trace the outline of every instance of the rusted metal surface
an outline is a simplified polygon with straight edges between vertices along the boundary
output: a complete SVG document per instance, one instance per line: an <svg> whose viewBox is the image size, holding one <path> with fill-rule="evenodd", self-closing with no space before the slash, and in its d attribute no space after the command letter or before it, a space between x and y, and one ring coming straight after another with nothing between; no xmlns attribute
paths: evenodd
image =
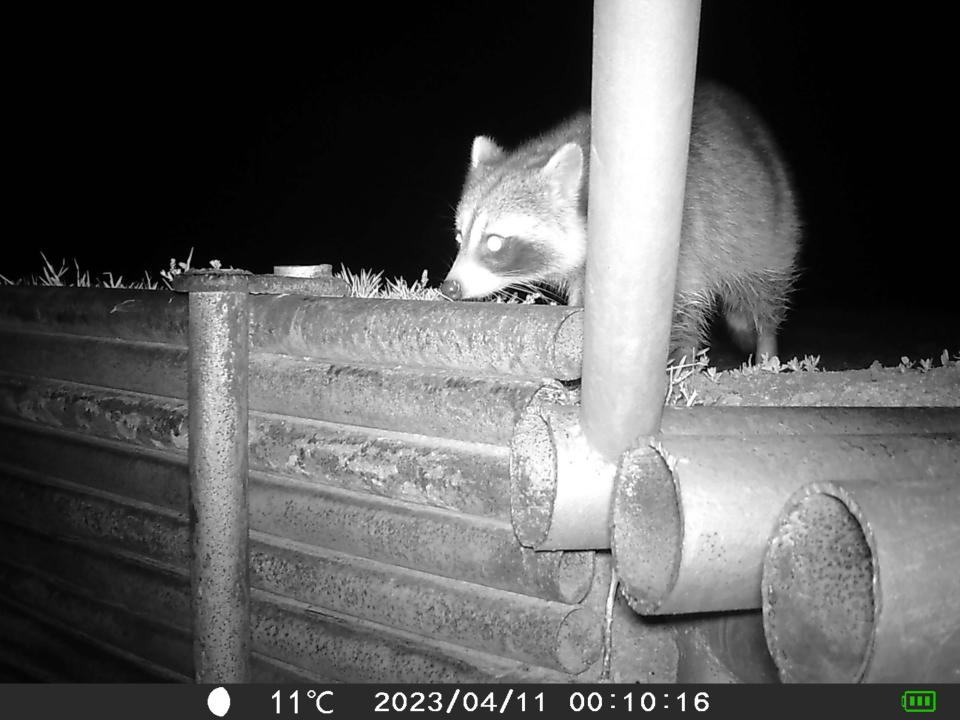
<svg viewBox="0 0 960 720"><path fill-rule="evenodd" d="M140 446L187 452L187 407L184 401L150 395L138 394L44 379L0 374L0 417L22 420L53 428L60 428L110 440L120 440Z"/></svg>
<svg viewBox="0 0 960 720"><path fill-rule="evenodd" d="M572 307L366 299L305 298L285 296L258 296L251 299L251 343L255 351L315 358L337 363L365 363L454 370L478 374L504 374L512 377L572 379L580 377L581 310Z"/></svg>
<svg viewBox="0 0 960 720"><path fill-rule="evenodd" d="M248 557L248 299L246 278L236 273L205 273L185 279L189 294L189 448L192 546L191 581L192 585L195 677L201 683L247 682L249 678L250 637Z"/></svg>
<svg viewBox="0 0 960 720"><path fill-rule="evenodd" d="M9 287L0 287L0 326L5 329L53 333L62 333L95 337L186 345L188 319L187 298L176 293L159 290L141 290L57 287Z"/></svg>
<svg viewBox="0 0 960 720"><path fill-rule="evenodd" d="M545 381L502 379L386 367L333 365L268 355L256 355L251 358L249 400L251 409L333 422L475 442L509 444L513 426L524 406ZM0 371L63 380L173 398L187 398L187 349L166 345L26 333L6 334L0 331Z"/></svg>
<svg viewBox="0 0 960 720"><path fill-rule="evenodd" d="M55 531L62 535L97 541L114 548L121 549L176 566L188 567L190 557L188 524L186 514L116 496L0 464L0 520L41 532Z"/></svg>
<svg viewBox="0 0 960 720"><path fill-rule="evenodd" d="M586 594L591 582L593 557L591 553L564 552L536 553L519 545L509 524L411 504L405 504L255 473L250 488L251 528L288 539L408 568L542 598L574 603Z"/></svg>
<svg viewBox="0 0 960 720"><path fill-rule="evenodd" d="M251 570L254 586L273 593L410 632L489 653L574 673L581 672L600 655L600 616L579 606L563 604L393 567L339 553L318 550L302 544L276 541L257 533L251 542Z"/></svg>
<svg viewBox="0 0 960 720"><path fill-rule="evenodd" d="M250 462L252 468L297 477L354 491L455 510L474 515L508 520L510 511L508 452L502 446L451 441L424 436L393 433L271 415L254 414L250 423Z"/></svg>
<svg viewBox="0 0 960 720"><path fill-rule="evenodd" d="M678 648L674 622L666 622L659 618L645 618L635 613L622 597L617 597L612 618L610 676L608 680L617 683L671 683L677 681ZM610 585L611 559L609 552L596 553L595 572L590 592L581 604L599 615L604 615ZM577 676L577 681L592 683L600 681L602 662L598 661L587 671Z"/></svg>
<svg viewBox="0 0 960 720"><path fill-rule="evenodd" d="M115 608L177 628L189 628L191 620L189 571L146 560L124 550L74 538L49 536L0 522L0 544L9 558L17 558L13 570L29 571L30 567L43 568L43 576L97 598L108 609L98 610L96 605L77 604L76 610L82 613L84 607L108 614ZM175 681L186 682L192 678L115 646L82 630L97 622L75 617L76 623L66 624L58 621L43 607L33 607L25 614L6 602L0 589L0 633L5 639L0 648L11 648L13 660L35 659L37 667L49 676L37 678L65 682ZM299 669L277 660L254 654L251 663L251 677L254 682L311 682L319 680ZM146 646L154 640L145 634L138 640ZM17 603L17 597L11 596L8 602Z"/></svg>
<svg viewBox="0 0 960 720"><path fill-rule="evenodd" d="M317 264L315 265L290 265L274 266L273 271L273 275L288 278L306 278L333 277L332 264Z"/></svg>
<svg viewBox="0 0 960 720"><path fill-rule="evenodd" d="M599 547L609 546L610 507L612 500L614 468L587 447L577 421L577 407L570 396L562 396L555 402L556 393L545 388L531 399L517 423L511 445L512 503L514 528L521 543L541 549ZM856 435L881 434L929 434L960 433L960 410L951 408L768 408L665 408L662 436L706 436L748 437L753 436L845 434Z"/></svg>
<svg viewBox="0 0 960 720"><path fill-rule="evenodd" d="M34 609L20 607L5 601L0 593L0 637L4 638L0 646L0 666L5 663L27 672L27 677L20 681L43 682L187 682L189 677L112 646L85 633L76 626L68 625L43 617Z"/></svg>
<svg viewBox="0 0 960 720"><path fill-rule="evenodd" d="M664 408L660 434L666 436L679 435L702 436L710 435L737 436L771 435L914 434L960 433L960 408L935 407L736 407L704 406L687 408L671 407Z"/></svg>
<svg viewBox="0 0 960 720"><path fill-rule="evenodd" d="M523 544L540 549L604 549L610 547L610 515L616 464L608 461L590 445L581 429L579 408L540 401L539 397L528 405L517 424L512 442L510 463L512 520L517 537Z"/></svg>
<svg viewBox="0 0 960 720"><path fill-rule="evenodd" d="M314 674L278 659L267 657L254 651L251 656L251 682L256 683L283 684L293 684L304 685L318 683L324 684L334 682L332 678Z"/></svg>
<svg viewBox="0 0 960 720"><path fill-rule="evenodd" d="M665 364L671 332L691 122L701 0L675 0L639 3L628 0L594 2L594 28L591 133L589 172L589 238L586 267L582 426L591 445L610 462L617 462L621 453L643 436L658 432L666 385Z"/></svg>
<svg viewBox="0 0 960 720"><path fill-rule="evenodd" d="M557 396L545 388L531 399L517 423L511 445L511 496L513 525L521 542L538 549L608 547L614 468L588 447L578 422L574 393ZM662 435L673 437L723 436L734 437L796 435L851 434L929 434L960 433L960 410L949 408L767 408L666 408ZM670 500L659 514L661 523L671 516ZM649 460L651 473L657 470L657 459ZM656 552L673 552L664 547Z"/></svg>
<svg viewBox="0 0 960 720"><path fill-rule="evenodd" d="M31 422L6 426L10 439L0 446L0 458L132 497L177 508L186 507L187 406L184 401L56 381L32 380L18 376L0 375L0 417ZM509 477L507 449L496 445L468 443L298 419L286 416L251 414L249 429L250 464L253 468L291 475L352 490L509 520ZM167 467L178 462L176 456L133 449L130 444L184 454L183 467ZM28 432L33 426L70 432ZM122 442L97 443L93 438Z"/></svg>
<svg viewBox="0 0 960 720"><path fill-rule="evenodd" d="M298 273L293 276L278 274L257 275L245 270L237 269L191 269L174 278L172 283L174 291L185 293L197 291L205 292L220 291L235 292L241 285L244 292L269 295L290 294L309 296L331 296L342 297L349 294L349 284L342 279L334 278L330 272L302 274Z"/></svg>
<svg viewBox="0 0 960 720"><path fill-rule="evenodd" d="M763 609L767 640L784 682L813 682L960 683L960 507L960 473L936 479L846 480L808 485L795 493L785 505L766 553L763 575Z"/></svg>
<svg viewBox="0 0 960 720"><path fill-rule="evenodd" d="M677 672L677 682L693 684L722 683L778 683L777 669L768 651L764 634L761 612L744 612L718 615L693 616L689 619L683 618L675 623L679 649Z"/></svg>
<svg viewBox="0 0 960 720"><path fill-rule="evenodd" d="M124 390L181 398L187 398L187 349L183 347L153 343L119 341L102 338L89 338L37 333L9 333L0 330L0 371L28 376L65 380Z"/></svg>
<svg viewBox="0 0 960 720"><path fill-rule="evenodd" d="M550 669L535 667L401 632L393 632L381 625L339 615L260 591L253 592L253 635L255 646L265 655L283 658L313 674L329 677L344 682L425 683L556 682L569 681L569 676Z"/></svg>
<svg viewBox="0 0 960 720"><path fill-rule="evenodd" d="M3 440L0 444L0 462L116 495L183 512L187 511L187 465L185 456L151 450L137 449L123 442L101 440L78 433L39 428L31 424L2 420L0 426Z"/></svg>
<svg viewBox="0 0 960 720"><path fill-rule="evenodd" d="M113 605L122 607L146 617L183 628L189 628L191 620L189 578L186 568L179 568L154 561L146 562L142 557L125 550L94 541L47 534L6 523L0 523L0 543L11 563L24 568L42 568L43 572L97 596Z"/></svg>
<svg viewBox="0 0 960 720"><path fill-rule="evenodd" d="M251 298L251 349L256 352L273 352L348 364L359 362L446 369L482 374L506 374L512 377L573 379L580 376L581 313L580 308L493 304L339 298L308 298L298 295L257 295ZM184 296L162 291L0 287L0 326L8 331L59 333L185 346L187 333L187 305ZM244 276L254 292L291 292L287 284L303 280L264 276ZM188 282L211 282L194 276Z"/></svg>
<svg viewBox="0 0 960 720"><path fill-rule="evenodd" d="M181 628L139 615L114 605L104 603L96 593L86 591L54 578L35 568L27 569L16 567L0 559L0 590L8 602L14 598L18 607L30 609L34 616L48 617L66 626L83 629L84 633L112 646L183 675L190 675L192 668L190 634Z"/></svg>
<svg viewBox="0 0 960 720"><path fill-rule="evenodd" d="M960 477L960 439L954 435L804 435L756 437L662 437L654 442L660 461L646 447L626 453L618 471L613 514L613 553L626 596L639 612L664 614L760 608L760 570L766 545L783 504L796 489L810 482L853 477L879 480L903 477Z"/></svg>
<svg viewBox="0 0 960 720"><path fill-rule="evenodd" d="M350 291L349 286L344 280L330 276L302 277L288 277L277 275L256 275L250 279L250 292L254 294L265 294L272 295L287 294L307 296L324 296L341 297L348 296Z"/></svg>
<svg viewBox="0 0 960 720"><path fill-rule="evenodd" d="M529 380L507 380L485 377L415 371L404 368L334 365L259 354L251 359L250 406L256 410L340 423L467 441L507 445L510 439L514 424L524 406L545 382Z"/></svg>
<svg viewBox="0 0 960 720"><path fill-rule="evenodd" d="M369 338L355 335L364 323L390 325L397 307L372 305L347 318L347 334L329 342L349 362L334 364L260 353L251 358L250 401L259 410L248 426L230 428L229 436L249 427L257 466L276 475L257 473L250 489L255 526L320 546L283 563L322 584L330 607L323 607L320 591L269 554L273 577L315 602L312 613L295 602L277 600L315 638L319 611L346 665L333 673L258 644L254 678L351 678L350 657L414 658L413 668L378 667L379 678L425 679L412 670L485 680L564 679L570 675L540 666L581 670L593 660L599 627L593 611L573 605L590 589L593 553L534 553L519 547L507 522L508 442L520 411L545 382L542 363L579 364L579 311L507 312L507 327L481 306L439 311L441 329L425 328L411 345L394 336L372 340L384 352L367 357ZM190 561L184 457L188 434L184 399L188 396L187 311L182 297L168 293L45 293L38 309L30 293L0 297L0 495L0 542L16 550L24 565L3 570L31 578L11 584L13 594L41 598L38 611L45 621L75 624L120 657L133 654L115 619L132 608L158 626L184 627L185 575ZM303 299L259 297L250 300L265 313L290 313L288 328L308 328L307 344L277 336L285 352L306 347L326 331L315 317L303 324ZM199 668L163 654L172 646L159 640L159 658L143 659L175 677ZM345 591L363 592L383 602L347 606ZM404 588L411 600L403 607L392 606L386 588ZM42 598L63 591L64 617L57 616ZM480 361L484 375L461 374L457 356L474 369ZM519 369L532 373L525 379L494 375ZM89 595L107 586L106 605ZM235 334L223 345L233 351L242 338ZM351 616L359 608L381 622ZM278 482L279 474L301 478L301 482ZM398 308L410 318L420 316L415 308ZM343 579L340 595L328 577Z"/></svg>

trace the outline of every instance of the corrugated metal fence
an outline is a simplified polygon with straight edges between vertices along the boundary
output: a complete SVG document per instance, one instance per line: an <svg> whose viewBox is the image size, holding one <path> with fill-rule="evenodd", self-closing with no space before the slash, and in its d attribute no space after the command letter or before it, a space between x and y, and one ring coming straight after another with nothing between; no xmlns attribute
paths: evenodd
<svg viewBox="0 0 960 720"><path fill-rule="evenodd" d="M579 342L579 313L571 309L477 305L466 314L451 314L453 304L261 295L251 297L249 463L250 565L254 680L431 681L553 680L596 677L608 557L590 552L535 552L519 546L510 524L509 441L518 412L538 389L571 372L570 348ZM2 288L0 294L0 589L0 666L8 677L66 680L192 679L187 444L187 296L168 292L53 288ZM632 624L630 653L631 675L665 681L675 677L677 651L672 630L623 613L621 620Z"/></svg>

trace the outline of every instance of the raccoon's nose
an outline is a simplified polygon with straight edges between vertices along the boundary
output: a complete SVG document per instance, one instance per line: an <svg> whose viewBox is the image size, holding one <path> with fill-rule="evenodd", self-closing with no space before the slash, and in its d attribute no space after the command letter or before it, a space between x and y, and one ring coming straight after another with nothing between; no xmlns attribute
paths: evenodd
<svg viewBox="0 0 960 720"><path fill-rule="evenodd" d="M452 279L446 279L441 285L441 293L446 297L452 300L460 300L462 297L462 289L459 281Z"/></svg>

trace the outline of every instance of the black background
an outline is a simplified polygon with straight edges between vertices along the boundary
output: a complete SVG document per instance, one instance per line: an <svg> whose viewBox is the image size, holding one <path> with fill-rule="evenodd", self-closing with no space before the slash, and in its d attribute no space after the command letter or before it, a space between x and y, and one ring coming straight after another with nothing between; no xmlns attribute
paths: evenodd
<svg viewBox="0 0 960 720"><path fill-rule="evenodd" d="M6 74L8 225L0 272L10 278L39 270L41 249L53 260L65 257L92 271L134 274L161 269L193 248L195 264L218 258L226 264L266 273L276 264L343 263L416 279L424 268L438 284L455 253L452 220L472 137L480 132L514 144L589 104L593 4L586 0L554 1L314 4L311 14L289 15L231 6L220 15L161 6L124 12L48 11L9 20ZM836 307L908 309L915 317L956 316L959 238L954 223L955 141L949 38L947 7L919 14L891 4L703 1L699 72L733 86L758 106L780 141L797 180L805 227L804 274L796 299L797 312Z"/></svg>

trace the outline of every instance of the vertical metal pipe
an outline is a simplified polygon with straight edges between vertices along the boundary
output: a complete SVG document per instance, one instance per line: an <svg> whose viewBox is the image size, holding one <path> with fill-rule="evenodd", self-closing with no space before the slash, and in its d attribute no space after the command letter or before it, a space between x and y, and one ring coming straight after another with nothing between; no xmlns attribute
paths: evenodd
<svg viewBox="0 0 960 720"><path fill-rule="evenodd" d="M586 271L581 423L590 444L611 461L639 436L655 432L660 422L666 381L665 368L671 324L691 119L701 0L596 0L594 7L594 37L589 198L589 238Z"/></svg>
<svg viewBox="0 0 960 720"><path fill-rule="evenodd" d="M195 679L200 683L248 682L250 645L247 472L248 468L248 277L244 274L219 271L192 275L179 286L189 291L189 459L193 557L192 574Z"/></svg>

